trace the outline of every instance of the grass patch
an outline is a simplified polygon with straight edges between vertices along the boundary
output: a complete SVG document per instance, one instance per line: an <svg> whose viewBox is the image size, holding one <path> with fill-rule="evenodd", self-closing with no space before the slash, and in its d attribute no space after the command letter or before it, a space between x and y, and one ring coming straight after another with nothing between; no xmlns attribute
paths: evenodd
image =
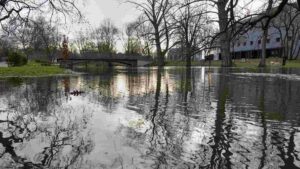
<svg viewBox="0 0 300 169"><path fill-rule="evenodd" d="M266 61L267 67L272 68L300 68L300 60L287 60L287 62L285 66L282 66L282 59L280 58L268 58ZM245 68L257 68L259 64L260 60L261 59L250 59L248 60L235 60L234 63L236 67Z"/></svg>
<svg viewBox="0 0 300 169"><path fill-rule="evenodd" d="M290 60L292 61L287 61L287 63L285 67L288 68L300 68L300 60Z"/></svg>
<svg viewBox="0 0 300 169"><path fill-rule="evenodd" d="M245 59L240 59L238 60L234 60L233 63L235 66L235 67L244 68L257 68L260 62L260 59L251 59L243 60ZM281 59L279 58L268 58L267 60L266 58L266 63L267 67L283 67L281 66L282 62L281 64Z"/></svg>
<svg viewBox="0 0 300 169"><path fill-rule="evenodd" d="M0 77L21 77L40 76L49 76L63 74L67 74L66 70L56 65L44 66L41 65L41 63L39 63L31 61L26 65L18 67L1 67L0 70Z"/></svg>
<svg viewBox="0 0 300 169"><path fill-rule="evenodd" d="M259 63L260 61L260 59L249 59L245 60L239 59L233 61L233 67L244 68L258 68ZM222 61L218 60L214 60L209 63L208 61L204 62L205 61L194 61L192 62L192 66L204 66L221 67L222 63ZM272 68L283 68L282 63L282 59L280 58L268 58L266 61L267 67ZM284 68L300 68L300 60L287 60L286 65L285 64ZM166 66L186 66L186 62L184 61L166 61L165 67ZM157 66L157 63L155 63L151 66Z"/></svg>
<svg viewBox="0 0 300 169"><path fill-rule="evenodd" d="M267 67L272 68L300 68L300 60L288 60L286 64L287 65L283 67L282 64L282 59L280 58L268 58L266 61ZM234 60L233 63L234 66L232 67L245 68L258 68L258 67L260 60L261 59L250 59L244 60L240 59L238 60ZM194 61L192 62L192 66L204 66L221 67L222 63L219 59L218 61L211 61L211 63L202 61ZM166 61L165 67L166 66L186 66L186 62L184 61ZM156 65L155 63L154 66Z"/></svg>

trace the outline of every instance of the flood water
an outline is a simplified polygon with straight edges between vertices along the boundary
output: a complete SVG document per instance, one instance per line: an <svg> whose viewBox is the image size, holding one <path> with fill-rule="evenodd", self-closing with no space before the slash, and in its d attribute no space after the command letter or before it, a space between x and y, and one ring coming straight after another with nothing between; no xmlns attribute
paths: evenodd
<svg viewBox="0 0 300 169"><path fill-rule="evenodd" d="M124 69L107 70L106 72L66 77L52 77L21 79L17 78L0 79L0 168L70 168L87 169L91 168L116 169L203 169L221 168L252 169L273 169L282 168L289 169L300 168L300 70L277 70L255 71L235 69L224 69L195 67L190 70L179 68L167 68L160 70L154 68ZM75 89L84 93L72 93Z"/></svg>

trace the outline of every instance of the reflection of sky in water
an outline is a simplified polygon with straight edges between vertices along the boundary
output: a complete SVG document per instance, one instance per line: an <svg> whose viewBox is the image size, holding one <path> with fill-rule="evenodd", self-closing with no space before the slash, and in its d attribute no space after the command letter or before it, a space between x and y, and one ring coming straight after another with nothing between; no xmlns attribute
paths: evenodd
<svg viewBox="0 0 300 169"><path fill-rule="evenodd" d="M45 167L98 168L187 168L197 166L211 168L218 168L222 166L226 168L264 168L280 168L277 166L294 167L299 167L300 136L299 131L299 101L294 101L299 93L299 82L283 79L286 86L274 85L272 79L264 80L265 77L254 76L241 83L239 75L231 74L214 69L194 68L191 72L191 77L185 70L177 69L169 69L158 75L156 70L150 71L143 69L139 73L129 72L92 76L34 79L29 79L21 86L11 86L4 81L0 95L0 130L2 134L0 150L0 166L26 166ZM85 91L80 96L73 96L68 94L74 90ZM279 91L283 89L291 92L278 94L271 91ZM273 105L275 94L277 98L278 105ZM289 103L289 107L282 107L285 103ZM9 137L11 141L5 139Z"/></svg>

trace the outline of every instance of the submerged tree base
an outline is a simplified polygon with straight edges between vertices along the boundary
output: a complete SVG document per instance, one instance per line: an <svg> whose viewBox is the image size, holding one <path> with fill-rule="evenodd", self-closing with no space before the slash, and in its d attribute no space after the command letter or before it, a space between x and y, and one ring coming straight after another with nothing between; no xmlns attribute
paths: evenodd
<svg viewBox="0 0 300 169"><path fill-rule="evenodd" d="M43 66L39 63L33 62L29 62L27 65L18 67L1 67L0 70L0 77L21 77L40 76L47 76L71 74L67 70L59 67L60 66L53 65L47 66Z"/></svg>

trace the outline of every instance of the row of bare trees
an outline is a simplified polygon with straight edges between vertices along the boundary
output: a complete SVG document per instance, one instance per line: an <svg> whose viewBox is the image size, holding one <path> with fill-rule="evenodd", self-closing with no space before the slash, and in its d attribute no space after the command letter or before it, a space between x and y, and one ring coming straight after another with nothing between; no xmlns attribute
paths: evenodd
<svg viewBox="0 0 300 169"><path fill-rule="evenodd" d="M84 30L81 30L76 33L76 36L72 42L78 53L87 52L94 52L105 53L109 54L112 53L116 53L116 45L118 38L119 40L120 31L118 27L109 19L105 19L98 27Z"/></svg>
<svg viewBox="0 0 300 169"><path fill-rule="evenodd" d="M135 55L139 54L140 55L151 56L153 52L151 36L147 33L151 31L151 26L145 24L141 24L144 18L140 17L135 21L125 25L125 29L123 31L114 24L110 19L106 19L97 27L84 30L81 30L77 32L75 37L71 43L72 43L75 49L73 50L79 53L88 52L95 52L105 54L110 54L117 53L118 42L122 42L123 44L125 54L131 55Z"/></svg>
<svg viewBox="0 0 300 169"><path fill-rule="evenodd" d="M231 46L233 39L253 28L259 26L262 32L262 54L261 61L259 66L264 67L266 64L266 46L269 27L274 19L284 11L285 7L291 3L295 4L295 10L299 10L299 4L294 0L270 0L262 2L257 0L253 0L245 2L240 0L145 0L141 1L131 0L126 1L135 5L138 9L142 11L142 16L139 25L146 25L150 27L147 31L142 33L148 35L151 43L156 49L156 53L160 66L164 66L164 59L166 54L172 47L180 45L184 52L188 67L190 64L192 54L202 49L216 47L220 48L222 59L222 66L227 67L233 65L231 53ZM256 6L256 9L251 9L251 6ZM214 30L215 26L219 28ZM295 22L292 18L290 21Z"/></svg>
<svg viewBox="0 0 300 169"><path fill-rule="evenodd" d="M73 19L79 19L82 15L77 7L78 3L78 0L46 0L42 1L38 0L30 0L32 1L24 0L0 0L0 24L1 28L0 51L0 56L7 56L11 50L22 50L27 56L33 52L38 52L45 56L49 61L53 61L55 57L55 54L58 50L62 35L58 30L57 23L58 18L65 18L65 22L68 16Z"/></svg>
<svg viewBox="0 0 300 169"><path fill-rule="evenodd" d="M47 60L53 61L55 57L55 53L57 52L60 45L61 38L62 36L57 27L52 24L43 17L38 17L27 22L24 22L16 20L10 22L3 27L8 31L2 34L1 43L2 41L1 50L2 48L1 54L4 55L11 50L16 49L21 49L27 56L31 55L32 56L36 54L40 54L44 55L44 59L49 59Z"/></svg>
<svg viewBox="0 0 300 169"><path fill-rule="evenodd" d="M298 42L300 38L300 11L297 11L297 10L294 5L296 4L289 4L288 7L283 9L283 13L278 17L280 18L271 22L271 26L275 28L279 33L281 41L281 44L283 48L282 55L282 60L283 58L282 64L285 65L287 60L289 59L290 60L297 59L300 53L300 49L297 49Z"/></svg>
<svg viewBox="0 0 300 169"><path fill-rule="evenodd" d="M137 20L130 24L129 23L131 29L135 30L135 35L137 39L140 39L142 44L143 44L145 53L150 54L150 51L154 46L156 50L154 54L157 58L157 62L159 66L163 66L165 62L165 55L174 47L178 47L182 50L187 62L187 66L191 65L192 56L202 49L206 47L214 30L209 20L209 16L203 4L198 4L191 0L146 0L142 2L138 1L126 1L133 4L142 11L142 15Z"/></svg>

